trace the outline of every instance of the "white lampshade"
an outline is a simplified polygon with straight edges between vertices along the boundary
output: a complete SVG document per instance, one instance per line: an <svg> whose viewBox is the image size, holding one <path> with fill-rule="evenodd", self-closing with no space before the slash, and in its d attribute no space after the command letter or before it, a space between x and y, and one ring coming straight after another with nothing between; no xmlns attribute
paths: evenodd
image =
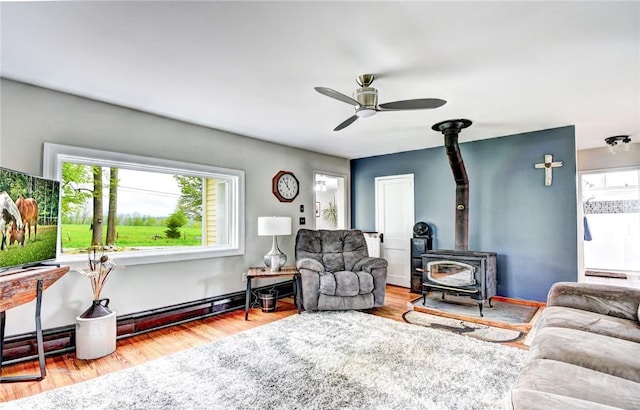
<svg viewBox="0 0 640 410"><path fill-rule="evenodd" d="M291 235L292 228L291 217L258 217L258 236L264 236Z"/></svg>

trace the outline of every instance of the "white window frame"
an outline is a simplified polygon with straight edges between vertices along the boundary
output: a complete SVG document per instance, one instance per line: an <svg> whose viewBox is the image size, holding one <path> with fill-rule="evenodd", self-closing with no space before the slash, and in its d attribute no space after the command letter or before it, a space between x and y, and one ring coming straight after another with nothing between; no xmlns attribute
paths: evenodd
<svg viewBox="0 0 640 410"><path fill-rule="evenodd" d="M578 254L579 270L578 282L585 282L587 277L586 272L589 268L585 265L584 244L584 236L583 219L585 215L583 203L584 196L583 189L583 176L593 174L597 174L613 172L636 171L640 172L640 166L626 166L622 167L599 168L583 170L578 172L578 181L577 179L578 194L577 198L578 202L578 210L577 214L578 218L578 240L579 250ZM625 273L634 271L619 271Z"/></svg>
<svg viewBox="0 0 640 410"><path fill-rule="evenodd" d="M119 265L134 265L244 255L245 249L244 219L245 209L245 172L241 170L170 160L56 144L44 143L43 174L45 178L61 181L62 163L69 162L153 172L195 176L206 178L223 177L228 180L231 192L229 204L229 223L230 229L229 244L225 245L183 247L144 251L120 252L114 257ZM62 246L58 246L57 263L86 268L86 255L67 255L60 252ZM58 229L58 244L60 245L60 223Z"/></svg>

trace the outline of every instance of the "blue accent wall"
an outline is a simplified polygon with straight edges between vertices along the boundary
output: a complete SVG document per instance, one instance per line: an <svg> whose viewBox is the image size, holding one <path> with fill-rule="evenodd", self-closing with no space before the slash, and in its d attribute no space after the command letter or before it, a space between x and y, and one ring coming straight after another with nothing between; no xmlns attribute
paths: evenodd
<svg viewBox="0 0 640 410"><path fill-rule="evenodd" d="M559 281L576 281L578 273L577 250L577 183L575 137L575 127L569 126L465 143L460 146L469 179L470 194L469 213L469 250L498 252L498 295L529 300L544 301L552 284ZM352 227L368 231L375 231L375 177L403 174L414 174L415 188L415 220L430 223L434 229L434 249L454 249L455 182L443 147L420 150L351 160ZM544 185L544 170L534 168L534 164L543 162L545 154L552 154L554 161L563 161L563 167L553 169L553 184L548 187Z"/></svg>

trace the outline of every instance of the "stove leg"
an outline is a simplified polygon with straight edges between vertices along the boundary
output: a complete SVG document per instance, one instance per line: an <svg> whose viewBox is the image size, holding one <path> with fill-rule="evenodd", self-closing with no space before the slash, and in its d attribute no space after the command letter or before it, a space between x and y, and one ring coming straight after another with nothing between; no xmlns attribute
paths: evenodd
<svg viewBox="0 0 640 410"><path fill-rule="evenodd" d="M489 307L492 308L493 308L492 302L492 298L490 298L492 297L488 298Z"/></svg>
<svg viewBox="0 0 640 410"><path fill-rule="evenodd" d="M479 309L480 317L483 317L483 301L481 300L477 302L478 304Z"/></svg>
<svg viewBox="0 0 640 410"><path fill-rule="evenodd" d="M442 292L441 299L444 300L445 300L445 292Z"/></svg>

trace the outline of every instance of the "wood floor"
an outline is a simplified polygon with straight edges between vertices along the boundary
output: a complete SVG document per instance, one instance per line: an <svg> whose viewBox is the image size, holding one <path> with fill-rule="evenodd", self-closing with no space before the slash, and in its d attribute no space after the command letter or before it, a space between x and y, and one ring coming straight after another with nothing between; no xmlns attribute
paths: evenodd
<svg viewBox="0 0 640 410"><path fill-rule="evenodd" d="M46 362L47 374L46 378L40 382L0 383L0 402L28 396L41 392L87 380L116 371L131 367L176 352L207 343L255 327L275 321L298 313L291 297L278 301L277 312L264 313L258 308L250 310L249 321L244 321L244 311L240 310L205 319L184 324L142 335L118 341L116 352L103 358L88 361L76 359L75 354L71 353L47 358ZM371 310L371 314L403 322L402 316L408 309L408 302L415 299L417 295L409 293L408 289L388 285L384 307ZM9 366L2 369L2 376L37 373L37 361Z"/></svg>

